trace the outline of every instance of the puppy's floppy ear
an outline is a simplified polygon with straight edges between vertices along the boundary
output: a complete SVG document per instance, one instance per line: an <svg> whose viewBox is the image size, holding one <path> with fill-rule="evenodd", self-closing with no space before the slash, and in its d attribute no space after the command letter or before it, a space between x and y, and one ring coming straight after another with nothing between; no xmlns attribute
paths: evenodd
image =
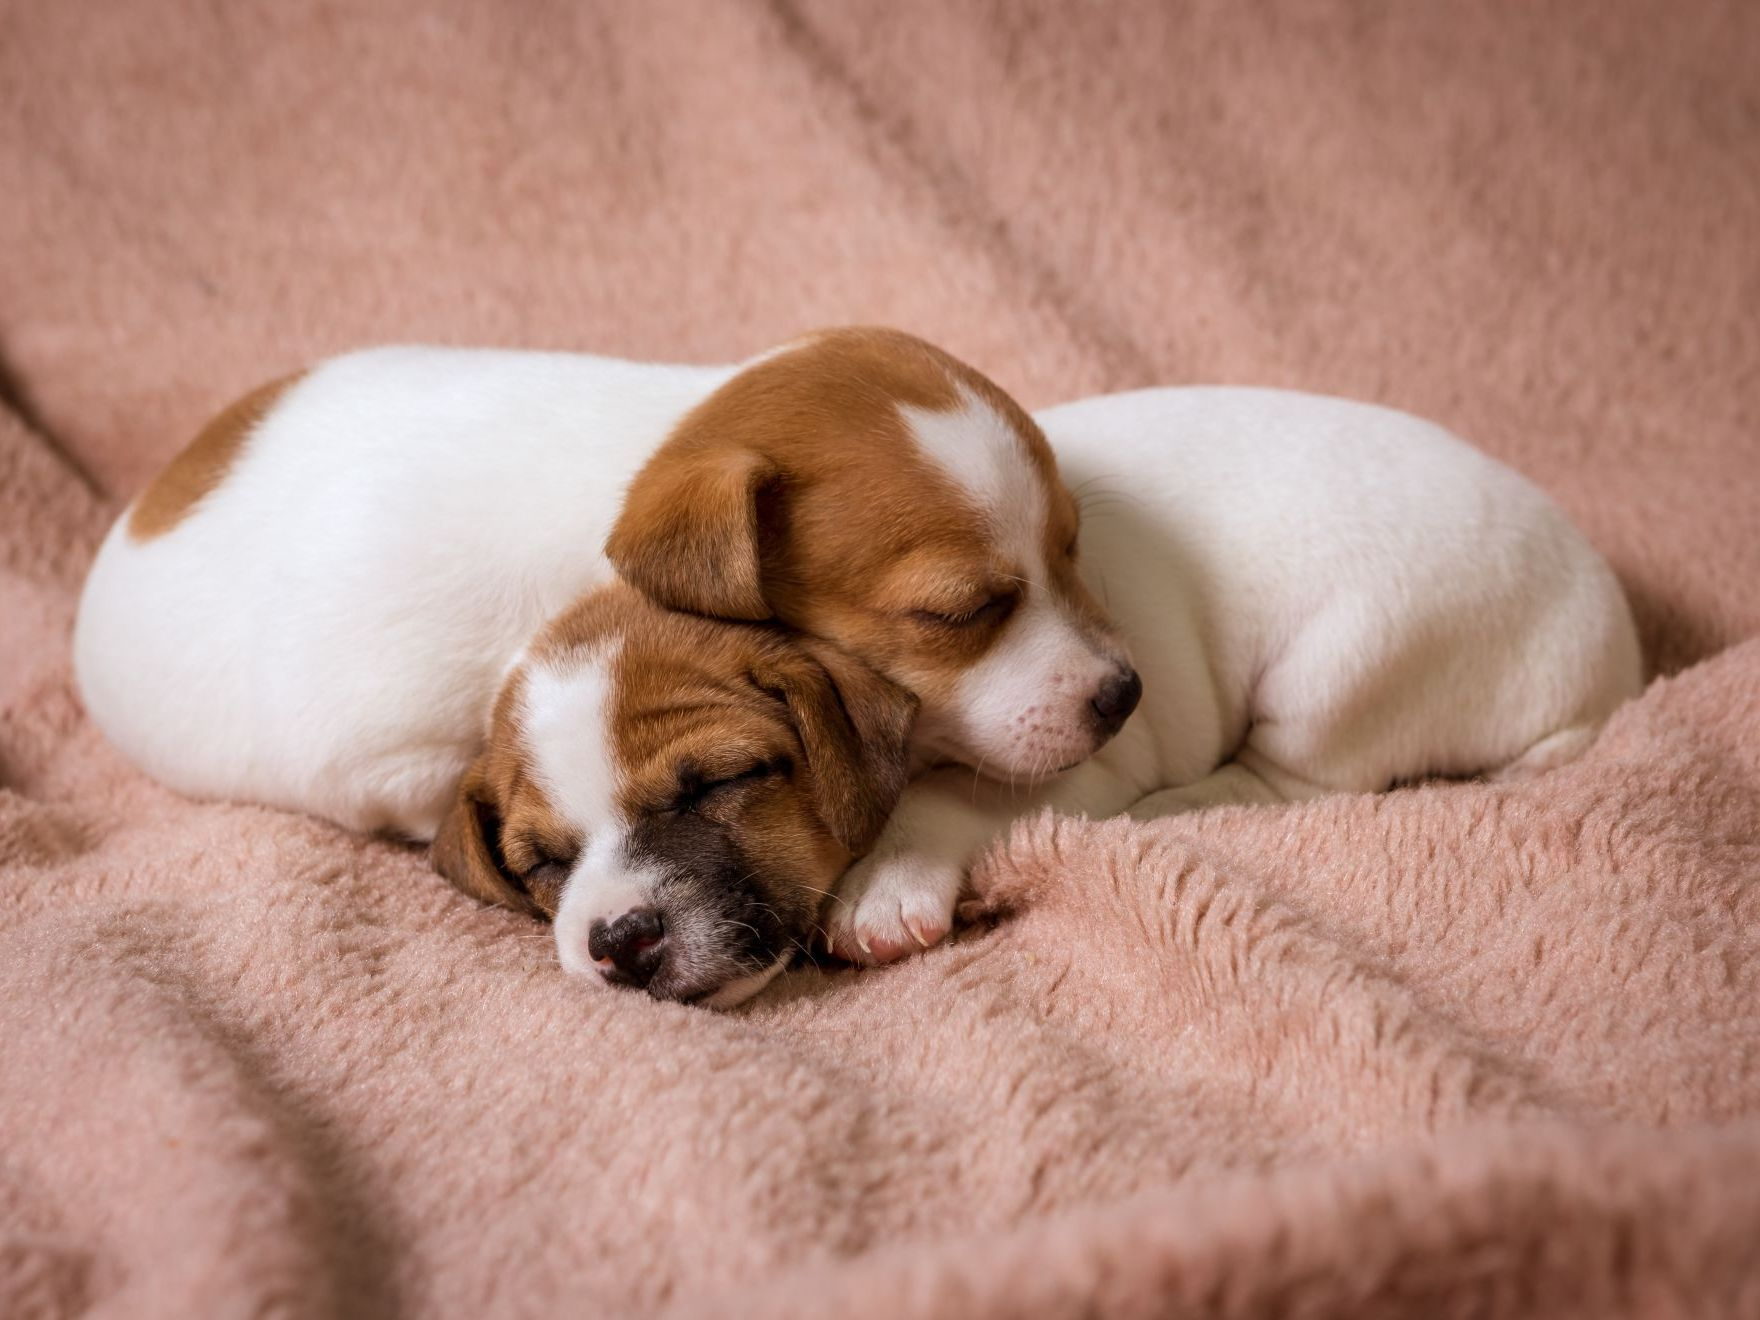
<svg viewBox="0 0 1760 1320"><path fill-rule="evenodd" d="M773 615L763 589L760 540L762 508L780 485L781 473L771 461L753 450L702 445L683 450L669 446L651 458L631 483L619 518L606 543L605 552L621 576L657 603L672 609L727 619L761 621Z"/></svg>
<svg viewBox="0 0 1760 1320"><path fill-rule="evenodd" d="M908 740L918 705L916 697L835 647L813 639L792 639L793 655L754 671L754 681L787 703L803 747L818 812L834 836L849 851L858 856L871 847L902 792L908 775Z"/></svg>
<svg viewBox="0 0 1760 1320"><path fill-rule="evenodd" d="M539 910L503 867L499 842L500 821L494 797L483 775L480 761L468 771L428 853L433 868L465 893L484 902L503 906L532 915L540 915Z"/></svg>

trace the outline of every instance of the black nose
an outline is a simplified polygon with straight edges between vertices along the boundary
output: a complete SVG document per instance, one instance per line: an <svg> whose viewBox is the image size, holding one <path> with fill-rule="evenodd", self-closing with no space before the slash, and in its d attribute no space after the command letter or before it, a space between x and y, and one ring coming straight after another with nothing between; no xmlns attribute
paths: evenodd
<svg viewBox="0 0 1760 1320"><path fill-rule="evenodd" d="M1117 732L1138 704L1142 693L1142 681L1133 668L1125 668L1116 672L1103 681L1090 704L1102 735L1108 737Z"/></svg>
<svg viewBox="0 0 1760 1320"><path fill-rule="evenodd" d="M607 979L644 988L653 978L665 957L665 929L660 913L652 908L638 908L630 911L610 922L595 921L589 929L588 952L593 961L607 967Z"/></svg>

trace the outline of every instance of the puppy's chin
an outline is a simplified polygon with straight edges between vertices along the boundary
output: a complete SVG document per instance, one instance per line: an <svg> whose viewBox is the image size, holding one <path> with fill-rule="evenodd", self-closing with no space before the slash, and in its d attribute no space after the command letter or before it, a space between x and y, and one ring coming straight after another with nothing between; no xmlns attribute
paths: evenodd
<svg viewBox="0 0 1760 1320"><path fill-rule="evenodd" d="M683 955L645 987L626 985L606 975L605 969L558 940L559 961L570 977L601 993L645 994L651 998L720 1010L736 1007L757 995L788 966L792 948L754 972L749 962L716 955Z"/></svg>
<svg viewBox="0 0 1760 1320"><path fill-rule="evenodd" d="M785 953L766 969L726 983L719 989L708 995L694 1001L704 1007L720 1010L729 1009L745 1002L758 994L782 971L789 961L789 956Z"/></svg>
<svg viewBox="0 0 1760 1320"><path fill-rule="evenodd" d="M712 989L671 991L664 987L650 986L645 993L650 997L664 1001L669 1000L715 1010L731 1009L755 997L783 971L789 960L785 954L762 970L729 980ZM572 976L597 990L606 992L641 993L632 987L620 986L608 981L595 966L582 969L569 969Z"/></svg>
<svg viewBox="0 0 1760 1320"><path fill-rule="evenodd" d="M1060 734L1046 728L1031 729L1022 737L995 739L976 738L950 721L921 721L912 739L913 771L937 765L964 765L989 780L1002 784L1041 780L1067 772L1088 760L1112 739L1086 730L1069 730ZM1031 715L1022 723L1032 723Z"/></svg>

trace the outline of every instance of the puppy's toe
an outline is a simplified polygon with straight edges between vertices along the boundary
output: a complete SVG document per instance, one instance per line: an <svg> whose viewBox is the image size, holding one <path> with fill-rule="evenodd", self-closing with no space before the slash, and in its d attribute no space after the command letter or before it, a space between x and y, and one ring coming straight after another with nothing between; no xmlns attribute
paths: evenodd
<svg viewBox="0 0 1760 1320"><path fill-rule="evenodd" d="M952 919L951 904L942 904L937 895L934 900L913 905L907 902L901 906L900 923L918 948L926 949L941 941L950 931Z"/></svg>
<svg viewBox="0 0 1760 1320"><path fill-rule="evenodd" d="M962 875L961 869L930 865L897 858L888 864L860 864L845 875L826 922L828 948L838 957L865 965L887 963L935 945L949 933Z"/></svg>

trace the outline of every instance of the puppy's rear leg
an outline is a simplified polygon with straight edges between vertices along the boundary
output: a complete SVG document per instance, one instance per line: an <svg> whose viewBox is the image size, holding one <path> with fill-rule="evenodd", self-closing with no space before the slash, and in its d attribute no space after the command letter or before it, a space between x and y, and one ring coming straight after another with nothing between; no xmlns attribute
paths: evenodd
<svg viewBox="0 0 1760 1320"><path fill-rule="evenodd" d="M1142 821L1220 805L1259 805L1310 799L1336 790L1307 780L1275 765L1250 746L1244 747L1236 758L1194 783L1149 794L1130 807L1128 815Z"/></svg>
<svg viewBox="0 0 1760 1320"><path fill-rule="evenodd" d="M1569 727L1540 739L1514 760L1499 768L1487 772L1485 778L1492 782L1517 782L1535 777L1576 759L1592 745L1601 731L1602 722Z"/></svg>

